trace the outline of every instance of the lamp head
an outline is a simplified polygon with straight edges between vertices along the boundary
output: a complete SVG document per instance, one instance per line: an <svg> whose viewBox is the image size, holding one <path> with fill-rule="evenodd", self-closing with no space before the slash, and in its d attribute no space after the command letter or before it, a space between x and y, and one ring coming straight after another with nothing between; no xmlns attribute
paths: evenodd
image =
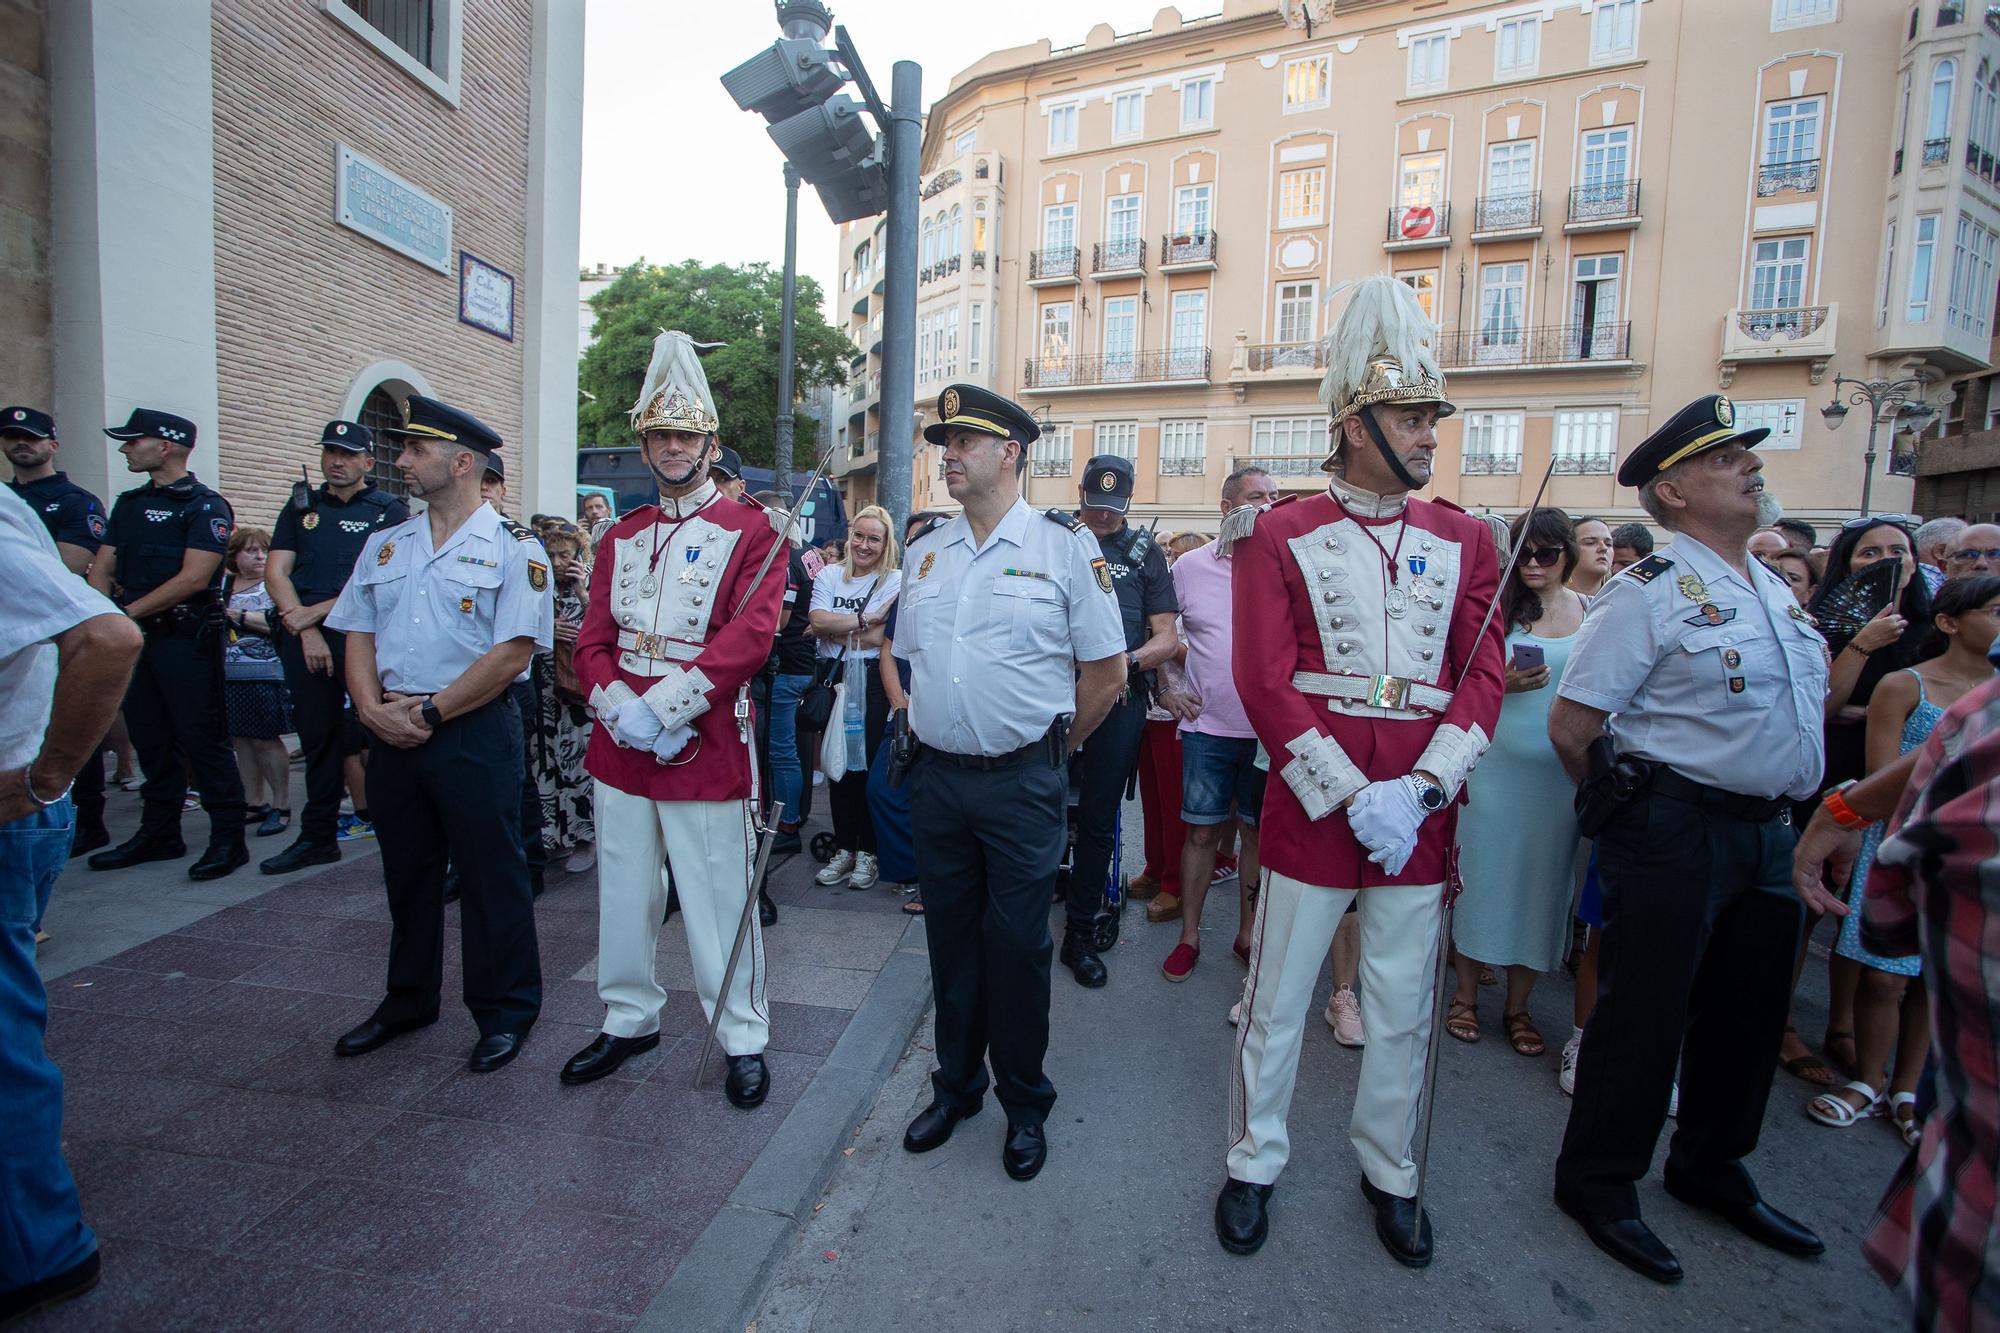
<svg viewBox="0 0 2000 1333"><path fill-rule="evenodd" d="M1848 407L1836 399L1830 402L1821 409L1821 414L1828 429L1838 429L1848 414Z"/></svg>

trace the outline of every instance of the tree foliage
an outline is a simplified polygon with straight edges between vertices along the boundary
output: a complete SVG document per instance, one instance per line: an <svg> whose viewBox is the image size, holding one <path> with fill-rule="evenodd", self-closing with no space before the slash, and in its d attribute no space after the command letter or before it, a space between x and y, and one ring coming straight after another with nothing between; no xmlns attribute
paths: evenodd
<svg viewBox="0 0 2000 1333"><path fill-rule="evenodd" d="M747 463L768 465L773 457L782 307L782 273L761 262L744 266L705 265L691 259L672 266L649 265L641 259L590 300L596 315L597 340L584 354L579 365L578 447L629 444L632 438L628 412L638 394L656 335L663 329L685 330L697 343L720 342L728 344L703 353L703 365L716 402L722 442L738 450ZM822 318L820 289L812 278L797 276L794 383L797 397L843 382L856 348ZM801 413L795 425L795 439L806 442L795 458L811 458L814 423Z"/></svg>

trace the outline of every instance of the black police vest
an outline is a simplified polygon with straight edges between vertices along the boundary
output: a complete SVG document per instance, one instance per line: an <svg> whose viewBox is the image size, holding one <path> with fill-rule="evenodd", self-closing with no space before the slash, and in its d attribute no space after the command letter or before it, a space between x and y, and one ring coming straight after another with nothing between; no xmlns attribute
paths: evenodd
<svg viewBox="0 0 2000 1333"><path fill-rule="evenodd" d="M1154 545L1151 531L1128 525L1116 537L1099 540L1113 579L1113 590L1117 600L1128 651L1138 649L1148 636L1143 603L1145 562Z"/></svg>
<svg viewBox="0 0 2000 1333"><path fill-rule="evenodd" d="M233 527L233 510L220 494L188 475L168 486L145 485L121 494L114 507L107 539L117 550L116 580L127 603L156 589L180 572L188 548L223 552ZM190 603L206 601L219 589L225 572L219 563L206 589L186 600Z"/></svg>
<svg viewBox="0 0 2000 1333"><path fill-rule="evenodd" d="M403 520L393 512L400 507L398 498L371 485L345 504L332 499L323 487L314 492L311 507L297 518L300 528L291 582L302 601L310 604L339 596L372 532Z"/></svg>

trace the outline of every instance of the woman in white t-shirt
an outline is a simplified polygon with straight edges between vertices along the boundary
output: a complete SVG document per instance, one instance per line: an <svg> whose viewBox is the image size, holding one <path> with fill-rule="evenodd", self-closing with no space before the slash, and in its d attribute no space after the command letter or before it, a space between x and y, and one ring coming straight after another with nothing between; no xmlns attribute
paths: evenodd
<svg viewBox="0 0 2000 1333"><path fill-rule="evenodd" d="M838 658L844 653L872 661L879 658L886 615L900 588L898 553L889 514L878 506L868 506L852 520L844 559L821 570L814 580L809 625L821 658ZM866 792L868 769L886 726L888 705L878 672L871 667L863 673L866 681L864 761L830 786L829 796L837 852L815 880L830 888L845 881L857 891L875 886L878 876L874 832L868 810ZM840 729L843 720L837 715L828 727Z"/></svg>

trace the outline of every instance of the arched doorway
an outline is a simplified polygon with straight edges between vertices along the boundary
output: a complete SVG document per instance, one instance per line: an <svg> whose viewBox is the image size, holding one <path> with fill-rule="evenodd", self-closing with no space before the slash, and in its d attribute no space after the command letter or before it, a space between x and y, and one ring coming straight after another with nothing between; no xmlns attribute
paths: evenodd
<svg viewBox="0 0 2000 1333"><path fill-rule="evenodd" d="M401 474L393 464L400 447L398 439L384 433L386 429L399 427L403 420L400 402L384 387L379 385L368 392L355 419L374 434L375 445L371 479L376 486L399 497L407 497L407 489Z"/></svg>

